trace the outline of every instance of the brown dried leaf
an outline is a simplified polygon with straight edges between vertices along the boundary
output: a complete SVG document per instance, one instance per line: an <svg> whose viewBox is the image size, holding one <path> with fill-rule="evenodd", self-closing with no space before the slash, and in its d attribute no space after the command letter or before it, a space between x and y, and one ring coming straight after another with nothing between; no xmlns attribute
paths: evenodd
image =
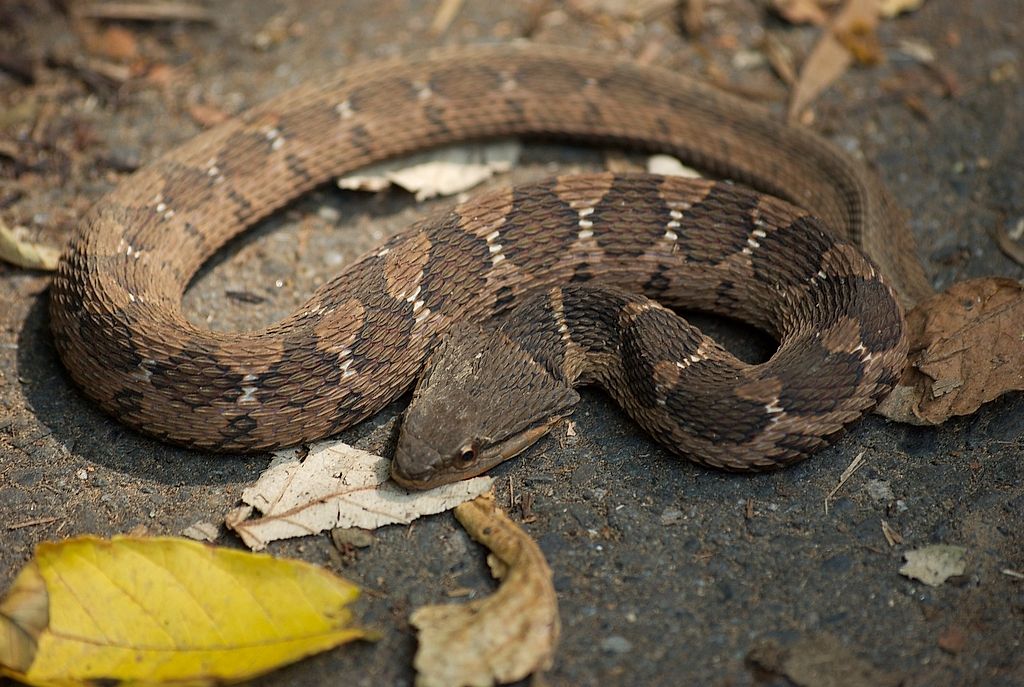
<svg viewBox="0 0 1024 687"><path fill-rule="evenodd" d="M893 420L915 424L939 424L952 416L970 414L983 404L1009 391L1024 389L1024 284L1005 278L983 278L958 283L917 306L906 318L911 341L909 364L898 386L878 407L877 412Z"/></svg>
<svg viewBox="0 0 1024 687"><path fill-rule="evenodd" d="M873 66L879 64L884 61L884 55L879 40L875 31L876 23L858 22L836 32L836 37L843 46L847 49L857 62L864 65Z"/></svg>
<svg viewBox="0 0 1024 687"><path fill-rule="evenodd" d="M217 107L199 103L193 103L188 106L188 110L189 114L196 123L205 128L209 128L225 121L231 116Z"/></svg>
<svg viewBox="0 0 1024 687"><path fill-rule="evenodd" d="M134 33L123 27L117 26L110 26L99 35L94 42L93 51L100 55L117 61L126 62L137 58L139 53L137 40Z"/></svg>
<svg viewBox="0 0 1024 687"><path fill-rule="evenodd" d="M492 596L465 604L438 605L418 608L409 620L419 631L419 646L414 663L417 671L416 687L451 685L485 686L519 680L534 672L551 666L560 630L557 603L550 570L537 544L495 505L493 497L488 494L455 508L455 515L472 537L492 550L488 560L493 576L504 581Z"/></svg>
<svg viewBox="0 0 1024 687"><path fill-rule="evenodd" d="M799 79L791 94L788 116L790 120L797 120L805 108L822 92L848 69L854 57L847 45L870 45L868 37L873 36L878 20L878 0L847 0L823 32L821 37L802 67ZM872 54L866 49L857 59L868 59Z"/></svg>
<svg viewBox="0 0 1024 687"><path fill-rule="evenodd" d="M772 0L771 5L772 10L789 23L794 24L807 24L824 25L829 17L818 0Z"/></svg>

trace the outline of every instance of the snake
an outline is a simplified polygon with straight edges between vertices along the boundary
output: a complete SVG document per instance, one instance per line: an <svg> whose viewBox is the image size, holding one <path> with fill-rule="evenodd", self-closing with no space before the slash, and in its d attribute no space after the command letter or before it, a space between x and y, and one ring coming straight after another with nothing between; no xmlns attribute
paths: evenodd
<svg viewBox="0 0 1024 687"><path fill-rule="evenodd" d="M419 488L479 473L537 440L572 399L571 385L602 383L657 441L689 459L729 470L761 470L788 464L822 447L889 390L906 361L904 309L931 294L903 213L876 174L810 130L782 123L763 108L671 70L563 47L511 43L439 49L418 56L370 60L292 88L182 143L131 174L92 207L73 232L51 285L50 318L56 349L76 386L117 421L158 440L210 452L258 452L310 442L353 426L408 391L422 374L396 450L393 473L402 485ZM421 220L350 264L287 317L260 330L223 332L196 326L183 313L182 296L198 269L235 235L314 188L369 164L448 144L515 137L671 154L714 178L696 179L613 173L570 175L482 194L438 216ZM765 364L743 364L678 318L670 308L707 310L742 319L778 338L779 348ZM448 437L435 438L439 426L459 429ZM450 355L477 351L461 364Z"/></svg>

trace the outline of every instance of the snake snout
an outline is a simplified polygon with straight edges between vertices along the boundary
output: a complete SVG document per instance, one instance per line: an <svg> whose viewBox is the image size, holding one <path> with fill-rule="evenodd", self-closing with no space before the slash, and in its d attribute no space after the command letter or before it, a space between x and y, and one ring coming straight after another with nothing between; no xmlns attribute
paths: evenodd
<svg viewBox="0 0 1024 687"><path fill-rule="evenodd" d="M400 485L409 489L424 489L443 463L441 453L422 442L416 441L415 437L407 432L401 432L391 465L391 475L393 480Z"/></svg>

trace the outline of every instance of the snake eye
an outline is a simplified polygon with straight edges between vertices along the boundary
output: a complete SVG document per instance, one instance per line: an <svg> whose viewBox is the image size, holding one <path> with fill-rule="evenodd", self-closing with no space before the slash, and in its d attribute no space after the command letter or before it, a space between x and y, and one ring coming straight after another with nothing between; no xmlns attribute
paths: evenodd
<svg viewBox="0 0 1024 687"><path fill-rule="evenodd" d="M471 445L468 445L463 447L458 459L459 466L464 468L473 464L477 457L477 452L475 446Z"/></svg>

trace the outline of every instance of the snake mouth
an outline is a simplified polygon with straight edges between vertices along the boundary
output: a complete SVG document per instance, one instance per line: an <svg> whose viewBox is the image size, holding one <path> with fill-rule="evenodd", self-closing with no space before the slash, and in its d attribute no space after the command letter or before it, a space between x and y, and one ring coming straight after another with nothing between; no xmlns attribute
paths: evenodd
<svg viewBox="0 0 1024 687"><path fill-rule="evenodd" d="M476 460L468 466L460 467L453 464L434 464L422 471L414 473L408 471L408 461L401 459L396 455L391 464L391 478L400 486L411 491L420 491L434 488L478 476L505 461L516 456L550 432L563 416L556 415L498 442L493 443L479 452Z"/></svg>

